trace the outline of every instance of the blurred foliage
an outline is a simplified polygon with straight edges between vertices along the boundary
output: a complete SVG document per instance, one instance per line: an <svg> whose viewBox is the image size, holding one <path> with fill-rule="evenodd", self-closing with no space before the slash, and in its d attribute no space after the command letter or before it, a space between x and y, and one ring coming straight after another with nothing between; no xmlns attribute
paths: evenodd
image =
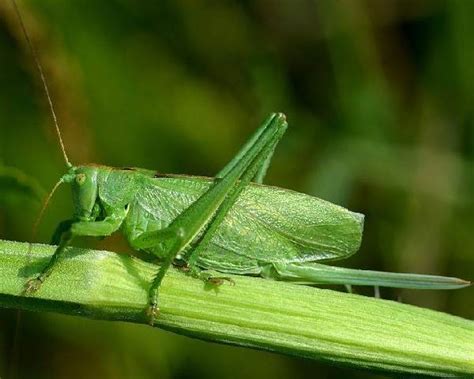
<svg viewBox="0 0 474 379"><path fill-rule="evenodd" d="M184 1L135 2L127 0L69 2L24 0L20 5L27 25L45 67L62 126L66 147L73 163L94 162L117 166L139 166L167 172L213 175L230 159L244 140L270 111L286 112L291 127L274 158L267 183L312 194L367 214L362 251L344 264L359 268L453 275L469 279L474 278L474 167L474 51L472 47L474 2L459 0L374 1L280 1L264 0L236 2ZM65 377L140 378L157 377L258 378L297 378L317 374L319 378L356 377L379 378L383 376L265 353L204 343L139 326L89 321L65 316L23 313L18 331L15 335L16 312L3 310L0 317L0 377L4 377L8 365L16 367L20 377L53 378ZM43 188L50 188L65 169L31 57L8 0L0 2L0 162L36 179ZM453 292L381 291L383 296L474 318L472 288ZM28 240L39 206L27 201L0 203L0 239ZM38 236L46 242L56 224L72 211L68 190L61 190L50 206ZM120 251L128 250L120 238L110 238L98 246Z"/></svg>
<svg viewBox="0 0 474 379"><path fill-rule="evenodd" d="M40 186L35 179L27 176L22 172L12 167L5 167L0 164L0 204L2 207L9 206L16 206L21 207L25 205L25 203L32 202L38 204L45 195Z"/></svg>

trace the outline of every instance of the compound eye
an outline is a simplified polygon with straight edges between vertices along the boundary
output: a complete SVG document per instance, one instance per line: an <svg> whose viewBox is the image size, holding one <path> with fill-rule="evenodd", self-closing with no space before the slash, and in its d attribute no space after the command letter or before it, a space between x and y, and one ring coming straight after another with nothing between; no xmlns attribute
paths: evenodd
<svg viewBox="0 0 474 379"><path fill-rule="evenodd" d="M78 174L77 173L75 180L76 178L76 183L79 185L83 185L85 183L86 179L86 174L82 173Z"/></svg>

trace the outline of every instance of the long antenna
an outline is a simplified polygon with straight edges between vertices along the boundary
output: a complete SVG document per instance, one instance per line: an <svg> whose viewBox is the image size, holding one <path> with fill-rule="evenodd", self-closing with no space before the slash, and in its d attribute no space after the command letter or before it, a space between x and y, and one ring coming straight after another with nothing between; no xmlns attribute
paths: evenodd
<svg viewBox="0 0 474 379"><path fill-rule="evenodd" d="M37 233L39 224L43 217L49 203L52 197L59 186L63 183L64 183L64 179L62 177L53 187L52 189L44 201L41 209L35 221L32 231L32 235L31 237L33 241L36 237Z"/></svg>
<svg viewBox="0 0 474 379"><path fill-rule="evenodd" d="M50 110L60 145L67 167L73 167L68 158L62 138L56 114L52 100L42 66L39 59L36 51L34 48L24 23L16 1L17 0L11 0L12 4L14 8L18 18L24 35L34 60L40 76L41 80L48 102Z"/></svg>

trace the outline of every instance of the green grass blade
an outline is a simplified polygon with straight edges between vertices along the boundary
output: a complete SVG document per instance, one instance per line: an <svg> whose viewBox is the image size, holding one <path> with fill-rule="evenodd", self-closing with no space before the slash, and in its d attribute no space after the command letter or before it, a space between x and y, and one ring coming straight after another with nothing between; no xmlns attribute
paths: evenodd
<svg viewBox="0 0 474 379"><path fill-rule="evenodd" d="M160 302L161 313L156 326L182 334L216 342L245 346L346 365L405 373L416 373L446 377L460 375L474 374L474 322L446 314L399 303L333 291L256 278L234 276L235 286L223 285L217 291L206 289L203 283L171 269L162 283ZM107 320L119 320L140 323L147 323L144 313L147 303L147 289L150 278L156 270L156 266L125 256L114 253L73 248L68 251L65 258L34 297L20 297L27 276L37 273L53 253L54 247L45 245L33 245L32 254L27 256L28 244L0 240L0 306L39 311L49 311Z"/></svg>

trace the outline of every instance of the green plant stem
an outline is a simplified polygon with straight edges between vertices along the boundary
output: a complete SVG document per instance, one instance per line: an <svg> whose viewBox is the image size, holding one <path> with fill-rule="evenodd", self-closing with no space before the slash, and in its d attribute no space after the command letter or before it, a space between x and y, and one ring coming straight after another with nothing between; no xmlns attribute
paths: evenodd
<svg viewBox="0 0 474 379"><path fill-rule="evenodd" d="M257 348L291 355L368 368L442 376L474 374L474 322L446 314L395 302L339 292L250 277L234 276L235 286L225 284L215 289L206 287L201 281L192 278L172 268L164 279L160 292L160 313L156 326L182 334L207 340ZM58 267L34 296L27 297L20 295L27 278L34 276L47 261L55 249L51 246L33 244L29 255L29 244L0 240L0 306L39 311L51 311L100 319L146 323L147 288L157 266L130 257L110 252L70 248Z"/></svg>

